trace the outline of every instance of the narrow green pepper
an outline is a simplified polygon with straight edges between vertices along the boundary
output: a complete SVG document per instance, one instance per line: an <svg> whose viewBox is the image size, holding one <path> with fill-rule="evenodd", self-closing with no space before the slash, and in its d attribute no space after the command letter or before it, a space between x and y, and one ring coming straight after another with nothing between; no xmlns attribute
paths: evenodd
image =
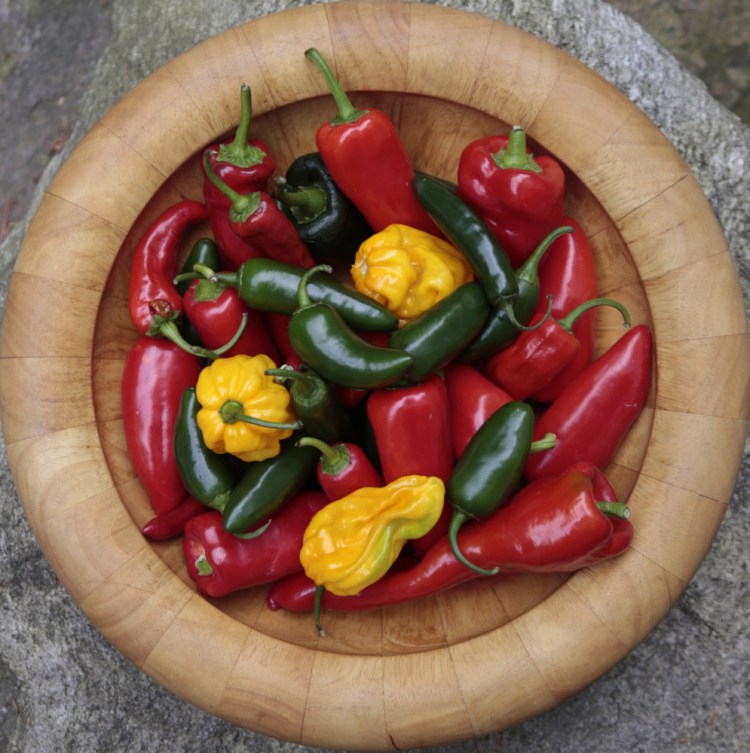
<svg viewBox="0 0 750 753"><path fill-rule="evenodd" d="M267 459L250 463L230 494L223 511L223 523L225 530L245 538L253 538L261 534L272 521L268 520L282 505L297 493L314 473L320 453L313 447L299 447L295 444L303 434L298 432L282 442L280 454ZM268 521L258 529L250 531L254 526L264 521Z"/></svg>
<svg viewBox="0 0 750 753"><path fill-rule="evenodd" d="M452 551L458 560L468 567L483 575L494 575L498 570L485 570L468 561L458 547L457 536L460 529L469 519L485 519L507 502L519 484L527 457L530 453L546 449L554 445L554 436L549 435L536 442L532 442L535 421L533 409L525 402L513 401L505 404L492 414L472 437L449 477L446 487L446 495L453 509L448 536Z"/></svg>
<svg viewBox="0 0 750 753"><path fill-rule="evenodd" d="M190 286L192 281L196 276L193 271L194 265L199 264L214 269L220 268L221 260L218 247L214 240L208 237L198 238L191 248L181 268L181 272L175 279L175 285L181 296L184 296Z"/></svg>
<svg viewBox="0 0 750 753"><path fill-rule="evenodd" d="M234 272L216 272L212 269L199 266L196 271L210 279L218 280L235 287L240 297L248 306L261 311L291 315L298 308L298 293L303 274L308 270L297 266L265 258L254 258L246 261ZM312 301L325 303L336 309L344 320L353 328L364 331L390 332L398 326L398 317L384 306L362 294L351 286L329 276L309 283L308 294Z"/></svg>
<svg viewBox="0 0 750 753"><path fill-rule="evenodd" d="M334 384L355 389L372 389L388 385L398 380L410 367L415 359L404 351L374 345L361 337L350 328L336 309L324 302L313 302L307 291L307 281L312 274L323 271L330 273L330 266L320 265L306 271L300 280L298 300L299 307L290 318L288 332L291 346L303 361L324 379Z"/></svg>
<svg viewBox="0 0 750 753"><path fill-rule="evenodd" d="M189 494L208 507L221 511L226 503L237 480L238 474L230 456L218 454L209 449L206 445L196 419L197 414L201 407L197 399L195 387L189 387L183 391L174 431L174 446L176 463L184 485Z"/></svg>
<svg viewBox="0 0 750 753"><path fill-rule="evenodd" d="M267 369L264 373L275 377L283 383L290 383L289 392L295 416L301 421L306 433L327 443L331 443L350 436L352 432L351 419L333 390L328 383L312 370L299 371L285 368Z"/></svg>
<svg viewBox="0 0 750 753"><path fill-rule="evenodd" d="M446 365L464 350L482 328L490 310L481 285L473 281L464 284L392 334L389 339L389 347L410 353L414 360L406 375L408 382L419 382Z"/></svg>

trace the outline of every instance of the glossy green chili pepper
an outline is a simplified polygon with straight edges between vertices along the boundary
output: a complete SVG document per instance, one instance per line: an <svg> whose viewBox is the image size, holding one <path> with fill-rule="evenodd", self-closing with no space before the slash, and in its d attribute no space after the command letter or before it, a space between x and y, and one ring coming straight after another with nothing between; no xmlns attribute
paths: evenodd
<svg viewBox="0 0 750 753"><path fill-rule="evenodd" d="M216 272L212 269L199 266L196 271L210 279L219 280L236 288L240 297L249 306L260 311L291 315L298 308L298 293L302 276L307 270L297 266L265 258L252 258L241 264L236 272ZM385 307L353 288L328 275L309 283L308 294L312 301L325 303L336 309L347 323L356 330L390 332L398 326L398 317Z"/></svg>
<svg viewBox="0 0 750 753"><path fill-rule="evenodd" d="M218 454L209 449L206 445L196 419L197 414L201 407L197 399L195 387L189 387L183 391L174 431L174 447L176 464L186 490L196 499L208 507L221 511L226 503L237 481L238 474L230 456Z"/></svg>
<svg viewBox="0 0 750 753"><path fill-rule="evenodd" d="M539 294L539 284L538 265L554 241L563 234L573 232L572 226L563 226L551 232L539 245L527 260L515 271L519 292L513 304L514 322L503 308L492 311L481 331L460 356L459 360L472 363L485 360L510 344L520 332L517 324L528 325L537 307Z"/></svg>
<svg viewBox="0 0 750 753"><path fill-rule="evenodd" d="M283 383L287 384L295 416L302 422L305 432L314 438L321 439L328 444L350 436L352 432L351 418L342 405L336 394L326 381L312 370L299 371L287 368L267 369L265 374L274 376Z"/></svg>
<svg viewBox="0 0 750 753"><path fill-rule="evenodd" d="M411 382L420 382L455 358L480 331L488 315L490 308L481 285L473 281L462 285L447 296L394 332L389 339L389 347L408 352L414 360L405 377Z"/></svg>
<svg viewBox="0 0 750 753"><path fill-rule="evenodd" d="M336 309L324 302L313 302L307 291L307 281L312 274L332 271L330 266L320 265L305 271L299 285L299 307L290 318L288 329L289 338L292 348L306 364L324 379L334 384L355 389L373 389L393 383L407 372L414 360L411 355L399 350L374 345L361 337L350 328Z"/></svg>
<svg viewBox="0 0 750 753"><path fill-rule="evenodd" d="M460 529L469 519L485 519L509 500L520 482L527 457L530 453L546 449L554 445L554 437L550 435L532 444L535 420L532 406L520 401L513 401L505 404L492 414L472 437L449 477L446 487L446 495L453 509L448 536L453 553L463 564L481 574L488 575L496 574L497 570L483 570L467 560L458 547L457 536Z"/></svg>
<svg viewBox="0 0 750 753"><path fill-rule="evenodd" d="M245 538L253 538L263 533L272 522L269 518L287 501L299 491L316 470L319 454L315 448L295 445L303 434L297 431L282 443L280 453L272 458L247 464L247 469L234 487L223 510L223 523L225 530ZM255 530L250 530L263 521L267 523Z"/></svg>
<svg viewBox="0 0 750 753"><path fill-rule="evenodd" d="M206 237L198 239L191 248L181 268L181 272L175 279L175 285L180 295L184 296L196 275L193 272L194 265L199 264L214 269L219 269L221 264L221 259L217 245L213 239Z"/></svg>

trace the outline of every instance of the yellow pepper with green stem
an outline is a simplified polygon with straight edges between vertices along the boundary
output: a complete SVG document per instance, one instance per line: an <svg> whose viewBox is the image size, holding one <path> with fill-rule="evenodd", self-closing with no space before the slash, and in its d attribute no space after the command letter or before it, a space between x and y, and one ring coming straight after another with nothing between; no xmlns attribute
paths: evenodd
<svg viewBox="0 0 750 753"><path fill-rule="evenodd" d="M300 554L300 561L307 575L315 584L337 595L353 595L384 576L398 556L407 541L420 537L429 531L439 519L444 505L445 489L443 482L437 477L416 475L402 476L383 487L365 487L327 505L314 516L306 529Z"/></svg>
<svg viewBox="0 0 750 753"><path fill-rule="evenodd" d="M385 306L405 322L418 316L466 282L474 279L473 271L463 254L447 241L420 230L405 225L393 224L363 241L358 250L350 272L356 289Z"/></svg>

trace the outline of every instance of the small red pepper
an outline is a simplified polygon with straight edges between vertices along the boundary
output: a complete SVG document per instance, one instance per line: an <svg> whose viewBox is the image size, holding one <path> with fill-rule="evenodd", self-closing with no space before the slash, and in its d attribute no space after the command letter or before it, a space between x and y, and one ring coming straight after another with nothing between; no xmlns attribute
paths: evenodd
<svg viewBox="0 0 750 753"><path fill-rule="evenodd" d="M160 215L142 236L132 256L129 280L128 304L131 321L139 334L170 339L187 350L196 351L182 338L176 323L182 313L182 299L174 283L181 239L190 226L206 220L208 215L205 205L197 201L185 200L170 207Z"/></svg>
<svg viewBox="0 0 750 753"><path fill-rule="evenodd" d="M306 436L297 441L301 446L312 446L321 451L321 457L317 466L317 479L324 492L330 500L338 500L362 488L369 487L379 488L383 486L383 479L362 448L355 444L346 442L340 442L330 445L317 438Z"/></svg>
<svg viewBox="0 0 750 753"><path fill-rule="evenodd" d="M211 167L212 152L207 150L204 155L204 171L207 179L213 183L219 191L228 198L230 205L228 209L218 210L224 212L228 218L230 228L238 236L244 240L261 256L307 268L314 266L314 261L291 221L277 205L272 196L260 190L248 193L240 193L232 189L218 177ZM241 263L248 259L232 260Z"/></svg>
<svg viewBox="0 0 750 753"><path fill-rule="evenodd" d="M172 510L155 516L144 524L141 531L144 536L152 540L165 540L177 537L183 534L185 526L189 520L207 511L207 507L192 496L190 494L182 503Z"/></svg>
<svg viewBox="0 0 750 753"><path fill-rule="evenodd" d="M617 308L623 316L626 328L630 326L630 317L624 306L616 301L606 298L595 298L583 303L559 320L552 317L543 318L544 314L536 314L532 319L531 325L541 322L539 327L521 332L514 342L491 358L485 366L484 373L489 379L518 400L525 400L548 386L571 361L581 347L573 331L573 327L578 318L593 308L604 305Z"/></svg>
<svg viewBox="0 0 750 753"><path fill-rule="evenodd" d="M613 530L609 513L627 515L626 506L603 502L608 514L601 510L594 495L592 478L580 468L530 483L519 491L508 504L486 519L469 523L459 533L459 546L469 559L488 571L497 568L503 574L533 572L538 573L569 572L591 563L593 556L609 543ZM464 566L453 554L447 536L437 541L413 567L391 572L356 595L340 597L327 592L323 594L322 605L335 610L354 611L383 607L433 595L479 577L476 572ZM302 573L275 583L268 592L267 603L270 609L284 608L293 611L313 611L315 599L315 584Z"/></svg>
<svg viewBox="0 0 750 753"><path fill-rule="evenodd" d="M523 474L529 480L555 475L577 462L584 461L601 468L605 467L643 407L651 384L651 358L652 338L649 328L642 324L630 329L606 351L575 378L536 421L533 438L538 439L551 432L556 436L555 447L528 457Z"/></svg>
<svg viewBox="0 0 750 753"><path fill-rule="evenodd" d="M240 354L252 356L262 354L269 356L275 363L279 364L279 355L261 313L246 306L239 296L235 288L205 279L196 279L191 284L184 296L183 301L185 314L195 329L202 343L209 349L218 349L231 340L242 325L241 333L232 347L222 353L226 357Z"/></svg>
<svg viewBox="0 0 750 753"><path fill-rule="evenodd" d="M540 314L546 313L548 301L552 301L551 315L556 318L563 318L579 305L598 296L598 287L592 249L582 228L574 219L565 217L563 222L574 230L556 240L543 259L539 268L539 301L536 312ZM537 402L551 403L568 383L591 362L595 343L595 314L590 312L577 319L573 327L573 332L580 345L575 356L548 386L533 396Z"/></svg>
<svg viewBox="0 0 750 753"><path fill-rule="evenodd" d="M313 515L330 502L324 493L317 491L306 491L296 495L274 514L272 522L262 535L249 539L237 536L224 530L222 513L215 511L205 512L186 523L183 550L188 573L201 593L211 597L220 597L246 588L271 582L303 570L299 558L304 532Z"/></svg>
<svg viewBox="0 0 750 753"><path fill-rule="evenodd" d="M411 184L414 174L409 158L393 123L385 113L372 107L361 110L355 108L325 61L317 50L309 49L304 53L321 71L333 96L338 112L337 117L319 127L316 133L317 148L336 185L358 208L375 233L392 224L403 224L442 238L442 233L432 221L412 190Z"/></svg>
<svg viewBox="0 0 750 753"><path fill-rule="evenodd" d="M514 126L508 136L497 135L482 138L469 143L461 153L458 169L458 195L477 212L495 235L514 268L519 267L531 254L548 233L562 224L565 175L559 163L550 156L533 156L527 151L526 134L522 127Z"/></svg>
<svg viewBox="0 0 750 753"><path fill-rule="evenodd" d="M477 431L494 412L503 405L512 401L513 397L484 376L478 369L469 364L454 361L445 369L444 378L448 396L450 431L454 457L457 461L463 453L468 443Z"/></svg>
<svg viewBox="0 0 750 753"><path fill-rule="evenodd" d="M123 422L128 453L135 472L146 490L153 510L159 515L177 508L187 496L175 459L174 446L174 429L184 389L195 385L201 369L201 360L168 340L141 336L132 346L125 361L121 390Z"/></svg>

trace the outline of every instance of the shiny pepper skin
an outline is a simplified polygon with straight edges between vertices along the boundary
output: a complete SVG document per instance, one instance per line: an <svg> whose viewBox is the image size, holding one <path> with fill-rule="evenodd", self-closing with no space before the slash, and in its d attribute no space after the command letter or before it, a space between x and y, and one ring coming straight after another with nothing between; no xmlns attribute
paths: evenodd
<svg viewBox="0 0 750 753"><path fill-rule="evenodd" d="M305 532L300 557L305 572L316 584L337 595L352 595L378 580L386 573L400 553L407 540L418 538L424 534L437 522L443 509L445 490L443 482L437 477L413 475L402 477L383 487L365 487L327 505L313 517Z"/></svg>
<svg viewBox="0 0 750 753"><path fill-rule="evenodd" d="M474 274L464 255L448 242L423 231L402 224L392 224L365 240L358 249L351 271L355 286L359 291L384 305L404 321L413 319L466 282L473 280Z"/></svg>

